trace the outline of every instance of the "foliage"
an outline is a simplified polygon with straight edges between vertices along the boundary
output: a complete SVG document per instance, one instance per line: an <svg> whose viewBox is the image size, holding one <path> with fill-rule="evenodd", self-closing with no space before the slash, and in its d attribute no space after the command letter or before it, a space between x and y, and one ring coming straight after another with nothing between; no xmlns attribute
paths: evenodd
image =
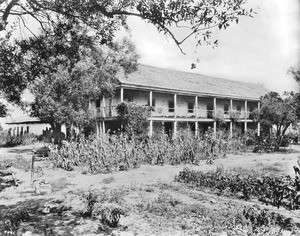
<svg viewBox="0 0 300 236"><path fill-rule="evenodd" d="M3 132L1 133L0 134L0 138L2 145L8 147L12 147L22 145L28 145L32 144L37 141L37 136L31 133L24 133L23 135L15 136L10 135L8 132Z"/></svg>
<svg viewBox="0 0 300 236"><path fill-rule="evenodd" d="M26 66L26 78L30 77L30 90L35 97L34 108L32 115L40 118L40 120L50 124L54 135L54 139L56 143L61 139L61 124L68 126L74 125L80 129L87 131L92 129L95 122L96 110L90 105L90 101L98 99L101 94L105 94L110 97L113 93L117 82L117 73L129 73L135 70L138 57L135 51L134 45L127 39L107 45L101 45L98 39L94 36L89 34L85 28L75 22L60 22L52 29L51 34L45 33L38 36L23 40L16 41L16 47L15 51L20 50L23 56L20 65Z"/></svg>
<svg viewBox="0 0 300 236"><path fill-rule="evenodd" d="M288 128L292 124L296 124L299 120L299 116L298 116L296 107L299 107L298 101L299 97L299 94L289 93L285 93L282 98L278 93L274 92L270 92L261 98L261 108L254 111L252 115L256 121L260 121L264 125L273 130L276 137L275 150L279 150L284 136Z"/></svg>
<svg viewBox="0 0 300 236"><path fill-rule="evenodd" d="M0 170L2 170L8 167L13 167L19 169L23 171L28 172L31 168L30 162L23 157L24 156L18 155L11 159L2 159L0 165Z"/></svg>
<svg viewBox="0 0 300 236"><path fill-rule="evenodd" d="M275 212L273 212L267 209L261 209L258 205L254 205L250 207L244 207L243 214L243 215L251 224L254 231L255 232L260 227L268 227L276 225L278 225L283 229L287 230L285 229L291 230L294 225L292 219L293 218L287 218L280 214Z"/></svg>
<svg viewBox="0 0 300 236"><path fill-rule="evenodd" d="M213 118L218 122L222 124L226 123L225 122L224 111L219 109L214 113L214 114Z"/></svg>
<svg viewBox="0 0 300 236"><path fill-rule="evenodd" d="M248 174L250 173L244 174L241 173L237 175L233 173L227 172L222 169L218 169L217 171L204 173L205 172L191 170L186 168L178 174L175 178L176 181L188 184L197 187L203 187L215 190L221 194L228 193L234 196L247 200L256 197L260 201L267 204L271 204L277 206L278 208L281 206L291 210L300 209L299 180L298 178L293 179L289 176L272 177L263 175L259 177L257 173Z"/></svg>
<svg viewBox="0 0 300 236"><path fill-rule="evenodd" d="M246 16L253 17L253 13L252 9L245 9L246 1L239 1L231 0L227 1L219 0L221 1L195 2L192 0L183 1L179 0L173 1L156 0L136 1L121 0L119 1L73 1L69 0L63 1L55 1L45 0L41 1L29 0L24 1L14 0L8 1L0 1L0 31L7 29L7 20L10 15L14 15L16 25L13 29L15 30L22 25L30 32L32 32L30 25L26 23L25 16L28 15L30 19L38 22L43 30L45 31L56 23L58 19L73 21L79 21L83 24L97 31L97 35L103 43L110 43L113 39L116 32L122 27L128 29L126 20L128 16L135 16L155 26L158 31L171 37L178 46L179 46L193 36L197 39L197 45L201 45L202 41L210 45L217 45L218 41L211 38L213 28L220 29L229 27L232 22L238 23L241 16ZM185 28L180 35L176 35L176 31L173 26L180 28Z"/></svg>
<svg viewBox="0 0 300 236"><path fill-rule="evenodd" d="M132 102L126 103L128 102L123 102L119 104L118 105L116 109L117 109L118 117L121 123L122 130L123 132L125 131L129 136L136 135L142 135L146 136L147 135L148 127L148 119L150 116L151 112L151 108L147 107L149 106L144 106L136 104Z"/></svg>
<svg viewBox="0 0 300 236"><path fill-rule="evenodd" d="M224 157L229 153L235 153L244 152L246 143L244 139L239 136L235 136L236 140L232 139L224 132L219 132L215 139L213 132L209 131L203 136L196 137L192 134L187 134L177 135L175 139L170 139L167 135L163 134L149 139L142 139L122 133L119 135L114 135L102 134L98 136L87 138L82 137L79 142L64 142L64 145L59 149L55 146L51 147L50 158L55 166L71 171L77 166L87 166L90 173L105 173L117 170L126 170L139 167L143 163L157 165L170 164L175 165L183 163L199 164L201 160L206 160L211 164L215 158Z"/></svg>
<svg viewBox="0 0 300 236"><path fill-rule="evenodd" d="M229 112L230 118L232 121L233 122L235 123L236 122L240 119L241 112L236 110L231 111Z"/></svg>
<svg viewBox="0 0 300 236"><path fill-rule="evenodd" d="M296 67L290 67L288 71L288 74L292 76L295 81L300 85L300 70L295 68Z"/></svg>

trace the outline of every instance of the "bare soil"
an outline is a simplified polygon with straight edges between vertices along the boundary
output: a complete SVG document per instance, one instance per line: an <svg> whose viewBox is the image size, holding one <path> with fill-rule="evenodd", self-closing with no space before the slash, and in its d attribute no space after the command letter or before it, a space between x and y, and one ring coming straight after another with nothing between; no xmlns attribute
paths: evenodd
<svg viewBox="0 0 300 236"><path fill-rule="evenodd" d="M223 230L219 228L214 231L211 227L211 222L207 223L206 215L216 214L217 218L223 216L227 212L236 212L248 205L258 204L262 207L282 214L287 217L291 217L296 222L300 222L300 210L290 211L283 208L278 209L272 206L266 206L254 200L246 201L218 195L204 189L192 189L174 181L176 175L186 167L196 170L207 171L222 167L226 169L231 168L241 168L251 170L259 170L266 173L270 170L277 171L279 175L294 175L293 165L296 165L300 155L300 146L294 146L278 153L266 153L260 154L248 153L240 155L230 155L226 158L216 159L213 165L208 165L204 161L198 165L157 166L143 165L139 168L127 171L122 171L106 174L90 175L82 167L69 172L61 169L55 169L49 161L36 162L35 166L40 166L39 171L35 176L36 183L43 181L50 183L52 192L44 194L36 194L34 186L31 182L31 175L30 171L25 172L15 168L10 168L20 182L17 187L9 187L0 192L0 216L21 211L27 211L30 216L29 222L21 222L22 231L23 235L62 235L230 235L229 231ZM100 221L97 215L90 218L82 215L86 208L86 200L83 196L90 192L96 192L103 200L101 208L105 204L117 206L124 209L125 215L121 215L119 227L115 229L104 229L99 226ZM39 143L34 145L0 149L0 161L7 158L13 158L17 155L21 155L28 160L31 160L32 150L41 147L45 144ZM172 199L173 205L168 207L166 199ZM240 233L234 235L247 235L245 230L241 229ZM49 212L43 213L46 207L53 209ZM0 225L0 234L4 227ZM95 203L95 212L98 207ZM281 235L287 232L281 231Z"/></svg>

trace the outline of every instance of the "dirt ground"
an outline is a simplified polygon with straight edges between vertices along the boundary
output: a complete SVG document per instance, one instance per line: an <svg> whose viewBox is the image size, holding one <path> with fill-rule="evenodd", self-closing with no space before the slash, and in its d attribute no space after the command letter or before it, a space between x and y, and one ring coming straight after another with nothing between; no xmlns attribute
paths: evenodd
<svg viewBox="0 0 300 236"><path fill-rule="evenodd" d="M70 172L60 169L53 168L51 162L37 162L35 166L40 166L40 171L33 176L38 181L50 182L52 193L37 194L31 182L31 175L30 171L25 172L15 168L11 167L20 183L17 187L9 187L0 192L0 214L2 215L19 210L27 210L32 217L29 223L24 223L23 235L149 235L229 235L226 230L204 234L205 218L201 219L203 223L199 232L193 225L200 225L192 222L196 217L183 215L178 217L174 215L162 214L160 209L155 208L156 202L160 207L165 207L159 199L170 198L177 201L176 210L185 213L187 208L208 209L218 214L222 211L234 210L244 206L259 203L250 201L246 202L239 200L216 195L205 190L194 190L173 181L176 175L186 167L196 170L209 171L219 167L228 168L239 168L266 171L270 168L277 168L281 174L294 176L293 166L300 157L300 146L294 146L280 153L266 153L260 154L248 153L240 155L230 155L226 158L217 159L213 165L207 165L204 160L200 165L157 166L143 165L139 168L127 171L122 171L106 174L92 175L84 172L81 168ZM117 205L125 209L126 215L120 218L120 227L114 230L99 231L99 219L95 218L85 218L76 214L86 206L83 196L90 192L97 192L109 204ZM17 155L21 155L28 160L31 160L32 150L42 147L44 143L39 143L34 145L11 148L0 148L0 161L6 158L13 158ZM269 209L279 212L288 217L292 217L296 222L300 222L300 210L289 211L282 208L278 209L271 206L263 206ZM53 208L65 207L62 214L50 213L42 213L46 206ZM52 230L53 234L47 233L48 228ZM243 231L238 235L247 235Z"/></svg>

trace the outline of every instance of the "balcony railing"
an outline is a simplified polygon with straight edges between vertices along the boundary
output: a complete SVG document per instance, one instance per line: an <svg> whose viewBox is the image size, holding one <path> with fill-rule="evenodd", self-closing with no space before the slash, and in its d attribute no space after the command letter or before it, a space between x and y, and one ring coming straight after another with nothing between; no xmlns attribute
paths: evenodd
<svg viewBox="0 0 300 236"><path fill-rule="evenodd" d="M178 118L194 118L211 119L215 119L215 114L214 110L209 110L197 109L197 111L194 109L189 109L185 107L181 107L174 109L175 108L161 107L153 107L153 109L151 113L151 117L170 118L172 118L176 116ZM116 110L116 106L113 106L109 107L98 107L97 110L97 116L98 118L102 118L107 117L105 118L117 117L118 115ZM249 119L249 116L250 112L245 113L247 112L232 111L234 112L227 111L217 110L217 113L223 112L222 114L224 119L232 119L230 118L239 119ZM247 118L246 116L247 113Z"/></svg>
<svg viewBox="0 0 300 236"><path fill-rule="evenodd" d="M116 106L112 106L110 107L98 107L97 110L97 116L98 118L111 117L117 117L117 115L118 115L116 110Z"/></svg>

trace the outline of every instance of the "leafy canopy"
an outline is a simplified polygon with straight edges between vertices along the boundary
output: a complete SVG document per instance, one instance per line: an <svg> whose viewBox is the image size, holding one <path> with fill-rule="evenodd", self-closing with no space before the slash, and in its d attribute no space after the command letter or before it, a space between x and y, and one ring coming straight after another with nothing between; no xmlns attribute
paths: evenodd
<svg viewBox="0 0 300 236"><path fill-rule="evenodd" d="M33 115L38 117L43 121L48 123L52 126L53 130L57 129L60 131L61 124L69 125L73 124L80 128L86 127L95 120L95 113L89 101L98 99L101 94L112 95L118 82L117 77L117 73L129 73L136 70L138 55L136 54L134 45L127 39L107 45L101 45L97 39L93 36L89 36L85 30L79 25L73 26L61 23L53 35L48 35L43 34L36 38L31 38L27 40L18 41L17 44L24 55L22 63L26 65L28 73L30 73L31 82L29 87L35 98Z"/></svg>
<svg viewBox="0 0 300 236"><path fill-rule="evenodd" d="M270 92L260 99L261 105L260 109L254 111L253 115L255 120L260 121L264 125L272 129L273 129L275 136L276 134L276 139L277 149L279 148L283 138L288 128L291 124L295 124L299 121L300 115L299 110L300 102L299 104L300 94L295 94L292 92L288 93L287 91L282 98L277 92Z"/></svg>
<svg viewBox="0 0 300 236"><path fill-rule="evenodd" d="M233 22L238 23L240 16L253 16L253 9L246 9L247 0L163 0L68 0L0 0L0 31L7 30L9 17L15 19L15 30L22 26L30 31L34 31L28 23L28 17L38 22L41 28L45 31L56 23L57 19L64 20L76 20L97 31L97 35L104 42L112 42L115 32L121 28L129 29L126 20L128 16L132 16L137 17L155 26L158 31L171 37L179 48L188 38L195 37L198 46L205 41L209 44L217 45L217 40L210 41L210 37L212 33L211 29L215 28L219 29L226 28ZM181 29L179 34L176 34L176 27ZM183 37L178 36L184 33Z"/></svg>

